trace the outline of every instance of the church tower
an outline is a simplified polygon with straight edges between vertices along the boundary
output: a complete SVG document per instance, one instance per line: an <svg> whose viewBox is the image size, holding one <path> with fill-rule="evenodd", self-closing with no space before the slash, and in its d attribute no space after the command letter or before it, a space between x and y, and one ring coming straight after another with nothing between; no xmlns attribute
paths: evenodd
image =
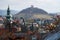
<svg viewBox="0 0 60 40"><path fill-rule="evenodd" d="M10 22L11 22L10 10L9 5L7 11L6 21L5 28L9 30L9 31L13 30L10 28L12 27Z"/></svg>
<svg viewBox="0 0 60 40"><path fill-rule="evenodd" d="M7 14L6 19L9 20L10 20L10 9L8 5Z"/></svg>

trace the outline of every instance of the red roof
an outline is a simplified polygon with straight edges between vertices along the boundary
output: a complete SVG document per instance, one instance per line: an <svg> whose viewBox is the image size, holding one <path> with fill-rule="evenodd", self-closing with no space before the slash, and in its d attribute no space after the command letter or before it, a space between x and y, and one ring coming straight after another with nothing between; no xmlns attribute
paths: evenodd
<svg viewBox="0 0 60 40"><path fill-rule="evenodd" d="M0 20L3 20L2 16L1 18L0 16Z"/></svg>

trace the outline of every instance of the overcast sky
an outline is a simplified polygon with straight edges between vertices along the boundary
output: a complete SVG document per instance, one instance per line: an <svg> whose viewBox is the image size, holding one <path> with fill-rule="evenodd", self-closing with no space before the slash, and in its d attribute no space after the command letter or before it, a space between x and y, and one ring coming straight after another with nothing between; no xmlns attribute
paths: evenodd
<svg viewBox="0 0 60 40"><path fill-rule="evenodd" d="M17 10L21 11L23 9L30 7L32 5L34 5L34 7L37 7L42 9L46 11L51 13L52 12L60 12L60 0L0 0L0 9L7 9L8 5L9 5L11 10Z"/></svg>

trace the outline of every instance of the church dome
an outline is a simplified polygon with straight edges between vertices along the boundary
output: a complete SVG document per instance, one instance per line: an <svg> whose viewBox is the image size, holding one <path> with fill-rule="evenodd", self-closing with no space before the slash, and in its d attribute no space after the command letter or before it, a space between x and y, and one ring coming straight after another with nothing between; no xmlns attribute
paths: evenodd
<svg viewBox="0 0 60 40"><path fill-rule="evenodd" d="M24 9L18 13L36 13L45 14L49 14L47 12L42 9L41 9L31 6L31 7Z"/></svg>

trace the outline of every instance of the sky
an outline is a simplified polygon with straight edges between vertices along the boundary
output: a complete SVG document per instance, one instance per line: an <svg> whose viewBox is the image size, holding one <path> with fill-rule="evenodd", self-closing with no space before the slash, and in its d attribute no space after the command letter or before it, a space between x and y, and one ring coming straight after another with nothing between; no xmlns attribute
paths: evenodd
<svg viewBox="0 0 60 40"><path fill-rule="evenodd" d="M29 7L32 5L35 7L42 9L48 12L49 13L51 13L60 12L60 0L0 0L0 9L4 9L3 10L7 9L8 5L9 5L11 10L16 10L20 11Z"/></svg>

